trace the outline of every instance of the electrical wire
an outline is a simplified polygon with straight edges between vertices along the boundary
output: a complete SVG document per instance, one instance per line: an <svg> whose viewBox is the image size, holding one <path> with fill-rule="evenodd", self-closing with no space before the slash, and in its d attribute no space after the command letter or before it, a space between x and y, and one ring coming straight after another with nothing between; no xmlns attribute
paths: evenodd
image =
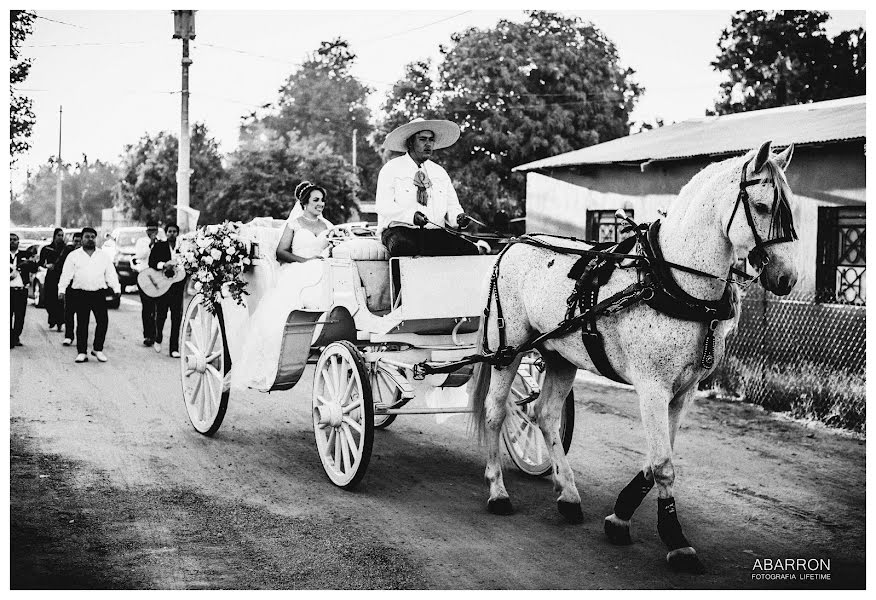
<svg viewBox="0 0 876 600"><path fill-rule="evenodd" d="M89 29L83 26L69 23L44 17L38 14L35 14L35 18L40 19L59 24L66 25L72 27L83 29Z"/></svg>
<svg viewBox="0 0 876 600"><path fill-rule="evenodd" d="M423 25L375 38L368 39L357 43L360 46L379 41L399 36L408 33L424 29L431 26L450 20L468 13L472 12L470 9L433 22L427 23Z"/></svg>

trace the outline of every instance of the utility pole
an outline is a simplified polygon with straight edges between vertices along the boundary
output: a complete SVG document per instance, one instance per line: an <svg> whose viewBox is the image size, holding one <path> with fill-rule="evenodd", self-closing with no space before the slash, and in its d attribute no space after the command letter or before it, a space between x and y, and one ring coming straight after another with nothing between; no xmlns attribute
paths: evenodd
<svg viewBox="0 0 876 600"><path fill-rule="evenodd" d="M190 143L189 120L189 66L193 63L189 56L189 40L195 38L194 10L174 10L174 32L173 39L182 39L182 61L181 118L179 145L177 181L177 222L183 233L190 231L188 209L190 205Z"/></svg>
<svg viewBox="0 0 876 600"><path fill-rule="evenodd" d="M354 128L352 138L352 163L354 174L356 174L356 183L353 190L354 194L354 200L358 203L358 182L357 159L357 136L358 130Z"/></svg>
<svg viewBox="0 0 876 600"><path fill-rule="evenodd" d="M63 164L61 156L62 127L62 105L59 108L59 136L58 159L56 185L55 219L55 227L61 227L62 203Z"/></svg>

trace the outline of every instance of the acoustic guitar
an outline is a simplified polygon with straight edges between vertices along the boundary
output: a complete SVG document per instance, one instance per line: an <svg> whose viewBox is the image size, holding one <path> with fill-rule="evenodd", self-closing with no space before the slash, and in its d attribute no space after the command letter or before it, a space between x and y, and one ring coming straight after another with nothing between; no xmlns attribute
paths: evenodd
<svg viewBox="0 0 876 600"><path fill-rule="evenodd" d="M160 270L151 268L147 268L138 275L137 280L140 287L145 294L151 297L156 298L165 294L173 284L183 280L186 276L185 270L177 266L173 270L172 275L166 275L164 270Z"/></svg>

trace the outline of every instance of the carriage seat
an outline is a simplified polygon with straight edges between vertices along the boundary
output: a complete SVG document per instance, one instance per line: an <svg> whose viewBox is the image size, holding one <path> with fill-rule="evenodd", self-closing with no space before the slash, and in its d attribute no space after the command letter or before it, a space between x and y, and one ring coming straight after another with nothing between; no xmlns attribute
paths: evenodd
<svg viewBox="0 0 876 600"><path fill-rule="evenodd" d="M388 260L390 255L387 250L379 240L374 238L357 238L342 242L334 247L332 251L332 258L348 258L354 261L366 295L366 305L369 311L376 314L390 310L390 290Z"/></svg>

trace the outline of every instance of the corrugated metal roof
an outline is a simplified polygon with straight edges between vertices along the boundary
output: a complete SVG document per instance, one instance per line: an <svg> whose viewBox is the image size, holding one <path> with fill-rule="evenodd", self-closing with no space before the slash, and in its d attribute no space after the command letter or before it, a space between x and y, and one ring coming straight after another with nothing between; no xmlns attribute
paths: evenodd
<svg viewBox="0 0 876 600"><path fill-rule="evenodd" d="M775 147L791 144L806 144L865 138L866 95L852 98L739 113L731 115L697 118L647 131L518 166L513 171L522 171L578 165L677 159L696 156L730 154L749 150L770 139Z"/></svg>

